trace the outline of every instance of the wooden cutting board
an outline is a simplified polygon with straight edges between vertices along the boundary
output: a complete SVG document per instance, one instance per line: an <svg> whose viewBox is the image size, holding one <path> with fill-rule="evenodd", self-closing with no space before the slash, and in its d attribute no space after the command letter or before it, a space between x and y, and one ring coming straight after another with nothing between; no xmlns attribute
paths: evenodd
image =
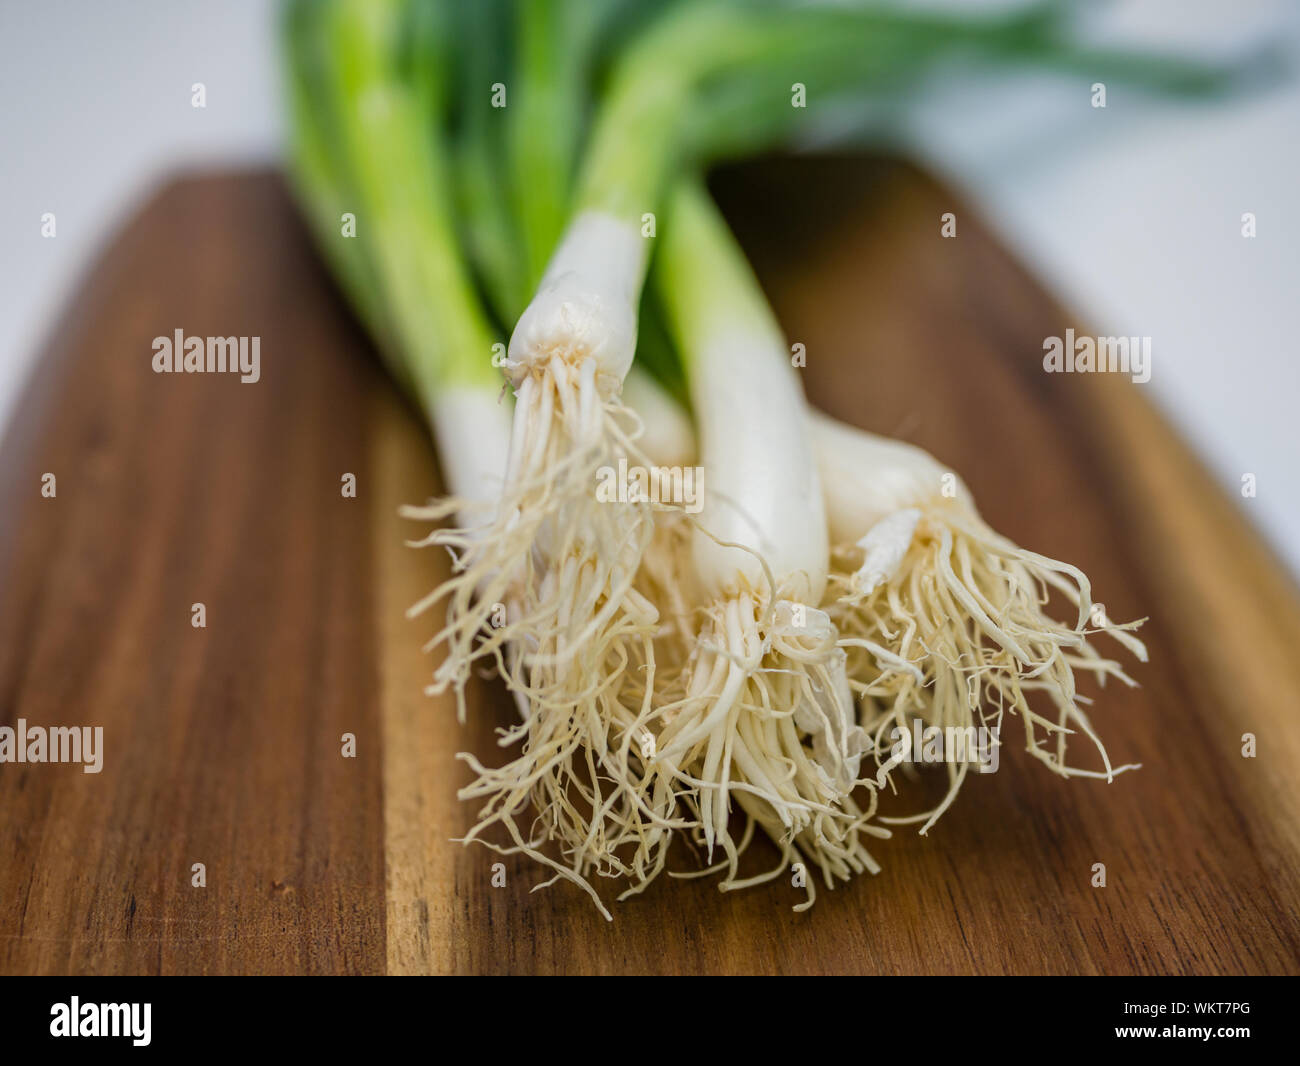
<svg viewBox="0 0 1300 1066"><path fill-rule="evenodd" d="M427 433L390 386L312 252L279 179L265 174L188 178L168 185L118 234L69 307L8 432L0 466L0 724L103 726L103 772L66 765L0 765L0 970L11 973L481 972L1232 973L1300 970L1300 598L1243 517L1251 502L1226 500L1136 387L1121 379L1042 373L1042 338L1088 327L1057 307L949 192L900 163L780 162L723 175L717 184L790 336L808 349L807 391L835 416L924 445L963 473L993 524L1027 547L1082 565L1114 619L1149 615L1140 690L1108 686L1092 715L1115 759L1144 766L1112 783L1060 780L1008 743L999 773L971 779L955 807L926 838L907 828L873 849L884 872L820 895L811 913L792 912L802 893L785 882L724 896L708 882L663 879L606 923L571 885L529 892L543 877L527 860L505 860L505 886L493 886L494 853L451 843L471 822L454 793L468 779L457 750L493 755L494 732L513 712L496 685L478 687L470 726L459 728L447 703L422 697L424 625L404 621L403 609L444 575L444 559L402 546L411 529L394 512L440 491ZM261 337L262 381L152 373L151 339L175 331ZM958 238L940 238L940 214L958 212ZM915 785L915 801L939 788L932 775ZM42 474L56 475L57 497L41 496ZM356 474L357 498L339 492L346 473ZM193 604L205 605L206 628L191 626ZM1242 757L1244 733L1256 737L1257 757ZM343 734L355 736L355 758L342 757Z"/></svg>

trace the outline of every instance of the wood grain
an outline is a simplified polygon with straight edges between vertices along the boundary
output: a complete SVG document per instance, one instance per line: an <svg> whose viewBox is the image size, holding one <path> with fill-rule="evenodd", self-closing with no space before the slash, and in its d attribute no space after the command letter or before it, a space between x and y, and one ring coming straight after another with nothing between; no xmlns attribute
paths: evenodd
<svg viewBox="0 0 1300 1066"><path fill-rule="evenodd" d="M374 591L372 528L363 502L340 498L340 476L372 462L364 425L379 377L358 352L363 340L333 301L278 185L265 180L184 182L167 188L123 233L94 271L52 344L24 422L6 444L4 593L0 596L0 715L6 724L103 726L105 755L99 775L66 764L0 766L0 968L12 972L379 972L385 968L380 714L371 622ZM152 373L152 339L178 328L197 335L258 335L262 341L262 381ZM57 475L57 498L39 496L41 472ZM357 735L357 759L339 757L344 732ZM190 625L193 603L206 605L206 629ZM206 889L190 887L195 862L206 866Z"/></svg>
<svg viewBox="0 0 1300 1066"><path fill-rule="evenodd" d="M569 885L529 892L543 877L527 860L504 860L505 887L492 887L493 853L452 843L470 822L454 791L467 777L456 750L488 756L512 709L490 682L477 687L469 726L419 691L432 666L419 652L427 630L401 612L445 572L445 559L406 548L397 507L439 491L428 435L390 388L313 256L278 180L268 175L195 178L171 184L117 237L70 307L3 445L0 484L0 724L103 725L107 755L98 776L71 766L0 765L0 970L12 973L294 972L651 973L1250 973L1300 970L1300 599L1293 584L1136 387L1115 379L1043 374L1042 338L1083 324L1056 306L947 190L895 162L774 162L721 175L716 183L791 338L807 345L809 394L838 417L924 445L964 474L992 524L1027 546L1083 565L1112 617L1150 616L1141 689L1101 692L1093 717L1115 758L1144 766L1112 783L1060 780L1008 744L999 773L977 778L927 838L905 829L874 849L885 870L792 913L802 893L783 882L726 897L706 882L662 879L607 922ZM151 338L179 327L195 334L262 336L262 382L152 374ZM939 214L958 211L959 238L940 239ZM39 496L42 472L58 474L57 499ZM340 496L343 473L358 474L358 498ZM193 602L206 603L207 629L190 627ZM192 863L206 863L207 888L191 888ZM929 777L911 786L910 804L939 785ZM1241 758L1244 732L1258 737L1258 758ZM1090 886L1095 862L1107 864L1107 888ZM355 734L357 758L342 758L340 737Z"/></svg>

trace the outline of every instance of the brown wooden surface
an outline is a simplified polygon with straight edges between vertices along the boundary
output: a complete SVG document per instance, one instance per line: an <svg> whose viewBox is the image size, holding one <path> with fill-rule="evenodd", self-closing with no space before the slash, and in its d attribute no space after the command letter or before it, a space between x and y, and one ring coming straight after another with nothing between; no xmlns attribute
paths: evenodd
<svg viewBox="0 0 1300 1066"><path fill-rule="evenodd" d="M470 727L461 730L445 703L424 699L423 629L401 610L440 577L442 559L405 548L396 509L439 488L427 435L390 388L311 252L278 180L262 174L172 183L122 231L68 309L0 452L0 724L103 725L106 755L98 776L74 766L0 765L0 972L829 972L1232 973L1300 970L1300 612L1295 587L1136 389L1124 382L1041 373L1041 340L1074 324L947 193L907 168L881 163L779 163L718 182L791 338L807 345L809 394L835 415L924 445L965 474L988 520L1026 546L1081 564L1113 618L1150 615L1139 691L1108 686L1092 715L1115 759L1145 764L1116 782L1062 781L1007 744L1000 773L975 779L928 838L906 829L874 848L884 873L827 893L809 914L790 911L802 894L784 882L724 897L710 883L662 880L606 923L571 886L528 892L542 877L528 861L506 860L507 887L491 888L493 854L449 842L470 824L454 793L467 776L456 750L492 754L493 729L511 715L496 687L481 685ZM262 382L151 373L151 339L179 327L194 334L262 336ZM939 238L939 214L958 211L959 238ZM57 474L58 498L40 498L40 475ZM358 499L340 497L343 473L358 475ZM207 629L190 627L193 602L207 604ZM358 758L339 756L343 732L356 734ZM1258 758L1240 756L1242 733L1258 736ZM194 862L206 863L207 888L190 887ZM1107 864L1108 887L1090 886L1095 862Z"/></svg>

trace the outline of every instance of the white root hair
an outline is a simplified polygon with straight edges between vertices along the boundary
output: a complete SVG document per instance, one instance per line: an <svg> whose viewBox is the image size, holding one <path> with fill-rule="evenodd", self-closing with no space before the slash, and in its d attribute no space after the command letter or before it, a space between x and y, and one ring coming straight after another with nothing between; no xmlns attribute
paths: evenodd
<svg viewBox="0 0 1300 1066"><path fill-rule="evenodd" d="M946 499L923 506L903 509L884 517L856 544L834 552L829 608L850 659L849 674L883 774L897 764L886 759L894 727L907 731L913 716L942 730L985 727L999 741L1005 711L1020 716L1028 751L1058 775L1110 779L1135 765L1115 766L1081 706L1089 701L1076 691L1076 673L1090 674L1103 686L1109 677L1131 686L1135 684L1118 662L1100 655L1090 638L1103 632L1145 662L1146 648L1132 632L1141 622L1116 625L1094 610L1089 580L1078 568L1022 549L989 528L966 501ZM966 777L967 764L948 763L949 792L934 809L911 817L881 819L890 824L921 823L924 834L951 804ZM1081 731L1101 755L1103 770L1082 769L1066 762L1067 738ZM1078 612L1073 624L1055 621L1046 611L1054 592ZM1029 696L1041 691L1054 708L1051 717L1032 708Z"/></svg>

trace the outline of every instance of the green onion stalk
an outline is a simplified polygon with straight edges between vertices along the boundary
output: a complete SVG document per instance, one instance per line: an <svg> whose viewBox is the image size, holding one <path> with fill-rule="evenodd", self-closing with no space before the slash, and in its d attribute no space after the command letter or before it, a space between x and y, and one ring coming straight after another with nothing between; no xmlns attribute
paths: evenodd
<svg viewBox="0 0 1300 1066"><path fill-rule="evenodd" d="M1231 75L1192 63L1077 48L1060 2L987 17L908 13L874 5L803 5L745 0L658 4L634 0L486 0L472 5L406 0L289 0L284 26L294 183L319 245L392 373L430 420L452 496L404 513L440 524L421 543L451 550L453 575L411 609L446 612L429 647L441 655L429 692L453 691L463 720L467 683L482 666L503 677L521 713L503 733L504 766L463 754L475 778L461 793L479 812L466 841L528 855L587 892L608 918L593 879L608 876L628 895L644 890L665 867L675 838L694 840L727 890L780 876L797 862L813 865L828 886L877 868L866 842L889 833L876 802L899 758L887 741L912 720L956 729L998 723L1007 709L1023 718L1032 752L1063 774L1065 736L1093 732L1074 687L1075 673L1129 680L1092 646L1099 631L1144 656L1130 629L1098 616L1086 577L1071 566L1019 549L986 526L961 481L917 449L842 426L808 410L775 316L697 175L710 161L747 155L809 135L821 118L847 106L856 113L959 58L1092 72L1180 94L1219 90ZM683 466L698 454L708 481L701 513L640 492L606 492L614 472ZM742 877L739 859L759 828L778 845L781 861L766 873ZM1058 624L1045 612L1050 591L1078 612ZM923 819L926 829L951 802L966 770L951 771L949 796ZM1044 693L1052 712L1031 709L1033 693Z"/></svg>
<svg viewBox="0 0 1300 1066"><path fill-rule="evenodd" d="M420 91L398 71L411 8L397 0L332 0L328 3L293 3L287 9L285 31L293 136L291 150L296 183L317 237L363 321L376 336L381 352L433 426L446 476L467 528L494 510L499 497L508 409L496 401L500 382L489 361L496 338L478 300L451 221L450 180L442 153L424 120L429 97L441 91L430 77Z"/></svg>

